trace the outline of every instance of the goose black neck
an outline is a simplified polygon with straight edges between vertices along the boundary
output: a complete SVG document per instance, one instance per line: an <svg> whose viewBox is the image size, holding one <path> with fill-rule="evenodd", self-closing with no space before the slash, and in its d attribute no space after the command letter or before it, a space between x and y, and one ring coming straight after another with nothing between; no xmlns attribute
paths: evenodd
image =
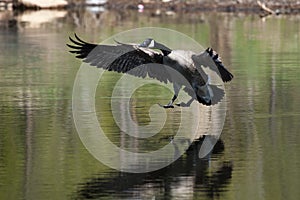
<svg viewBox="0 0 300 200"><path fill-rule="evenodd" d="M156 43L155 46L155 48L160 49L162 52L164 56L166 56L171 53L172 50L165 46L165 45L158 43Z"/></svg>

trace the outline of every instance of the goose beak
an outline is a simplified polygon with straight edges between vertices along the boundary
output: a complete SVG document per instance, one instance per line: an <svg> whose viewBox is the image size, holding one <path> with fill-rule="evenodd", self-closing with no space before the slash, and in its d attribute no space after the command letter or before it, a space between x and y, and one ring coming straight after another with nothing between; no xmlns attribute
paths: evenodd
<svg viewBox="0 0 300 200"><path fill-rule="evenodd" d="M148 45L147 41L145 41L139 45L137 46L147 48L148 46Z"/></svg>

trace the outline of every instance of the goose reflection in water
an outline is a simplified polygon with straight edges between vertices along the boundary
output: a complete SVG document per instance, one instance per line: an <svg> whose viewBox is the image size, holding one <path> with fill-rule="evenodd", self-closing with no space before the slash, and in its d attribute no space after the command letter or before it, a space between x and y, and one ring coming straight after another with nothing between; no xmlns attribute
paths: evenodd
<svg viewBox="0 0 300 200"><path fill-rule="evenodd" d="M169 199L173 197L180 197L183 199L192 199L195 192L212 199L217 196L220 196L226 190L226 186L230 183L233 167L232 163L228 161L211 161L208 159L199 159L198 152L204 139L204 137L193 142L184 156L180 158L170 165L162 169L153 172L137 174L118 172L112 172L105 177L97 177L97 175L78 185L78 189L74 195L79 199L96 199L108 197L120 199ZM211 153L211 157L220 156L224 150L224 143L219 139ZM218 166L214 171L208 170L214 164ZM211 162L216 162L218 163L209 163Z"/></svg>

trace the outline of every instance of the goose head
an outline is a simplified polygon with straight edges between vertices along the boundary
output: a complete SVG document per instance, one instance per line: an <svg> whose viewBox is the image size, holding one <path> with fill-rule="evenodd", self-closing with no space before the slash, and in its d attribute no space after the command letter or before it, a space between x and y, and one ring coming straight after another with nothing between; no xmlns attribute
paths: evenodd
<svg viewBox="0 0 300 200"><path fill-rule="evenodd" d="M153 39L151 38L147 38L146 40L139 45L137 46L139 47L152 49L156 49L162 51L163 55L165 56L169 55L172 51L172 50L163 44L157 42Z"/></svg>
<svg viewBox="0 0 300 200"><path fill-rule="evenodd" d="M146 40L139 45L139 47L148 48L157 48L157 45L154 39L150 38L147 38Z"/></svg>

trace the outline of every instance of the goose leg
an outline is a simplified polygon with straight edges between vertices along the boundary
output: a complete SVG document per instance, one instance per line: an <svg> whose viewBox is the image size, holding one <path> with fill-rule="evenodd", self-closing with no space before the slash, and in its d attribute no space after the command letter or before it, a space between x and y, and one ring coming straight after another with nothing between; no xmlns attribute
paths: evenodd
<svg viewBox="0 0 300 200"><path fill-rule="evenodd" d="M175 93L171 100L167 105L163 105L164 108L174 108L173 102L177 99L177 95Z"/></svg>
<svg viewBox="0 0 300 200"><path fill-rule="evenodd" d="M174 108L174 105L173 104L176 99L177 99L179 91L180 91L181 88L182 87L176 84L173 84L174 92L174 94L171 100L167 105L163 105L162 107L167 108Z"/></svg>

